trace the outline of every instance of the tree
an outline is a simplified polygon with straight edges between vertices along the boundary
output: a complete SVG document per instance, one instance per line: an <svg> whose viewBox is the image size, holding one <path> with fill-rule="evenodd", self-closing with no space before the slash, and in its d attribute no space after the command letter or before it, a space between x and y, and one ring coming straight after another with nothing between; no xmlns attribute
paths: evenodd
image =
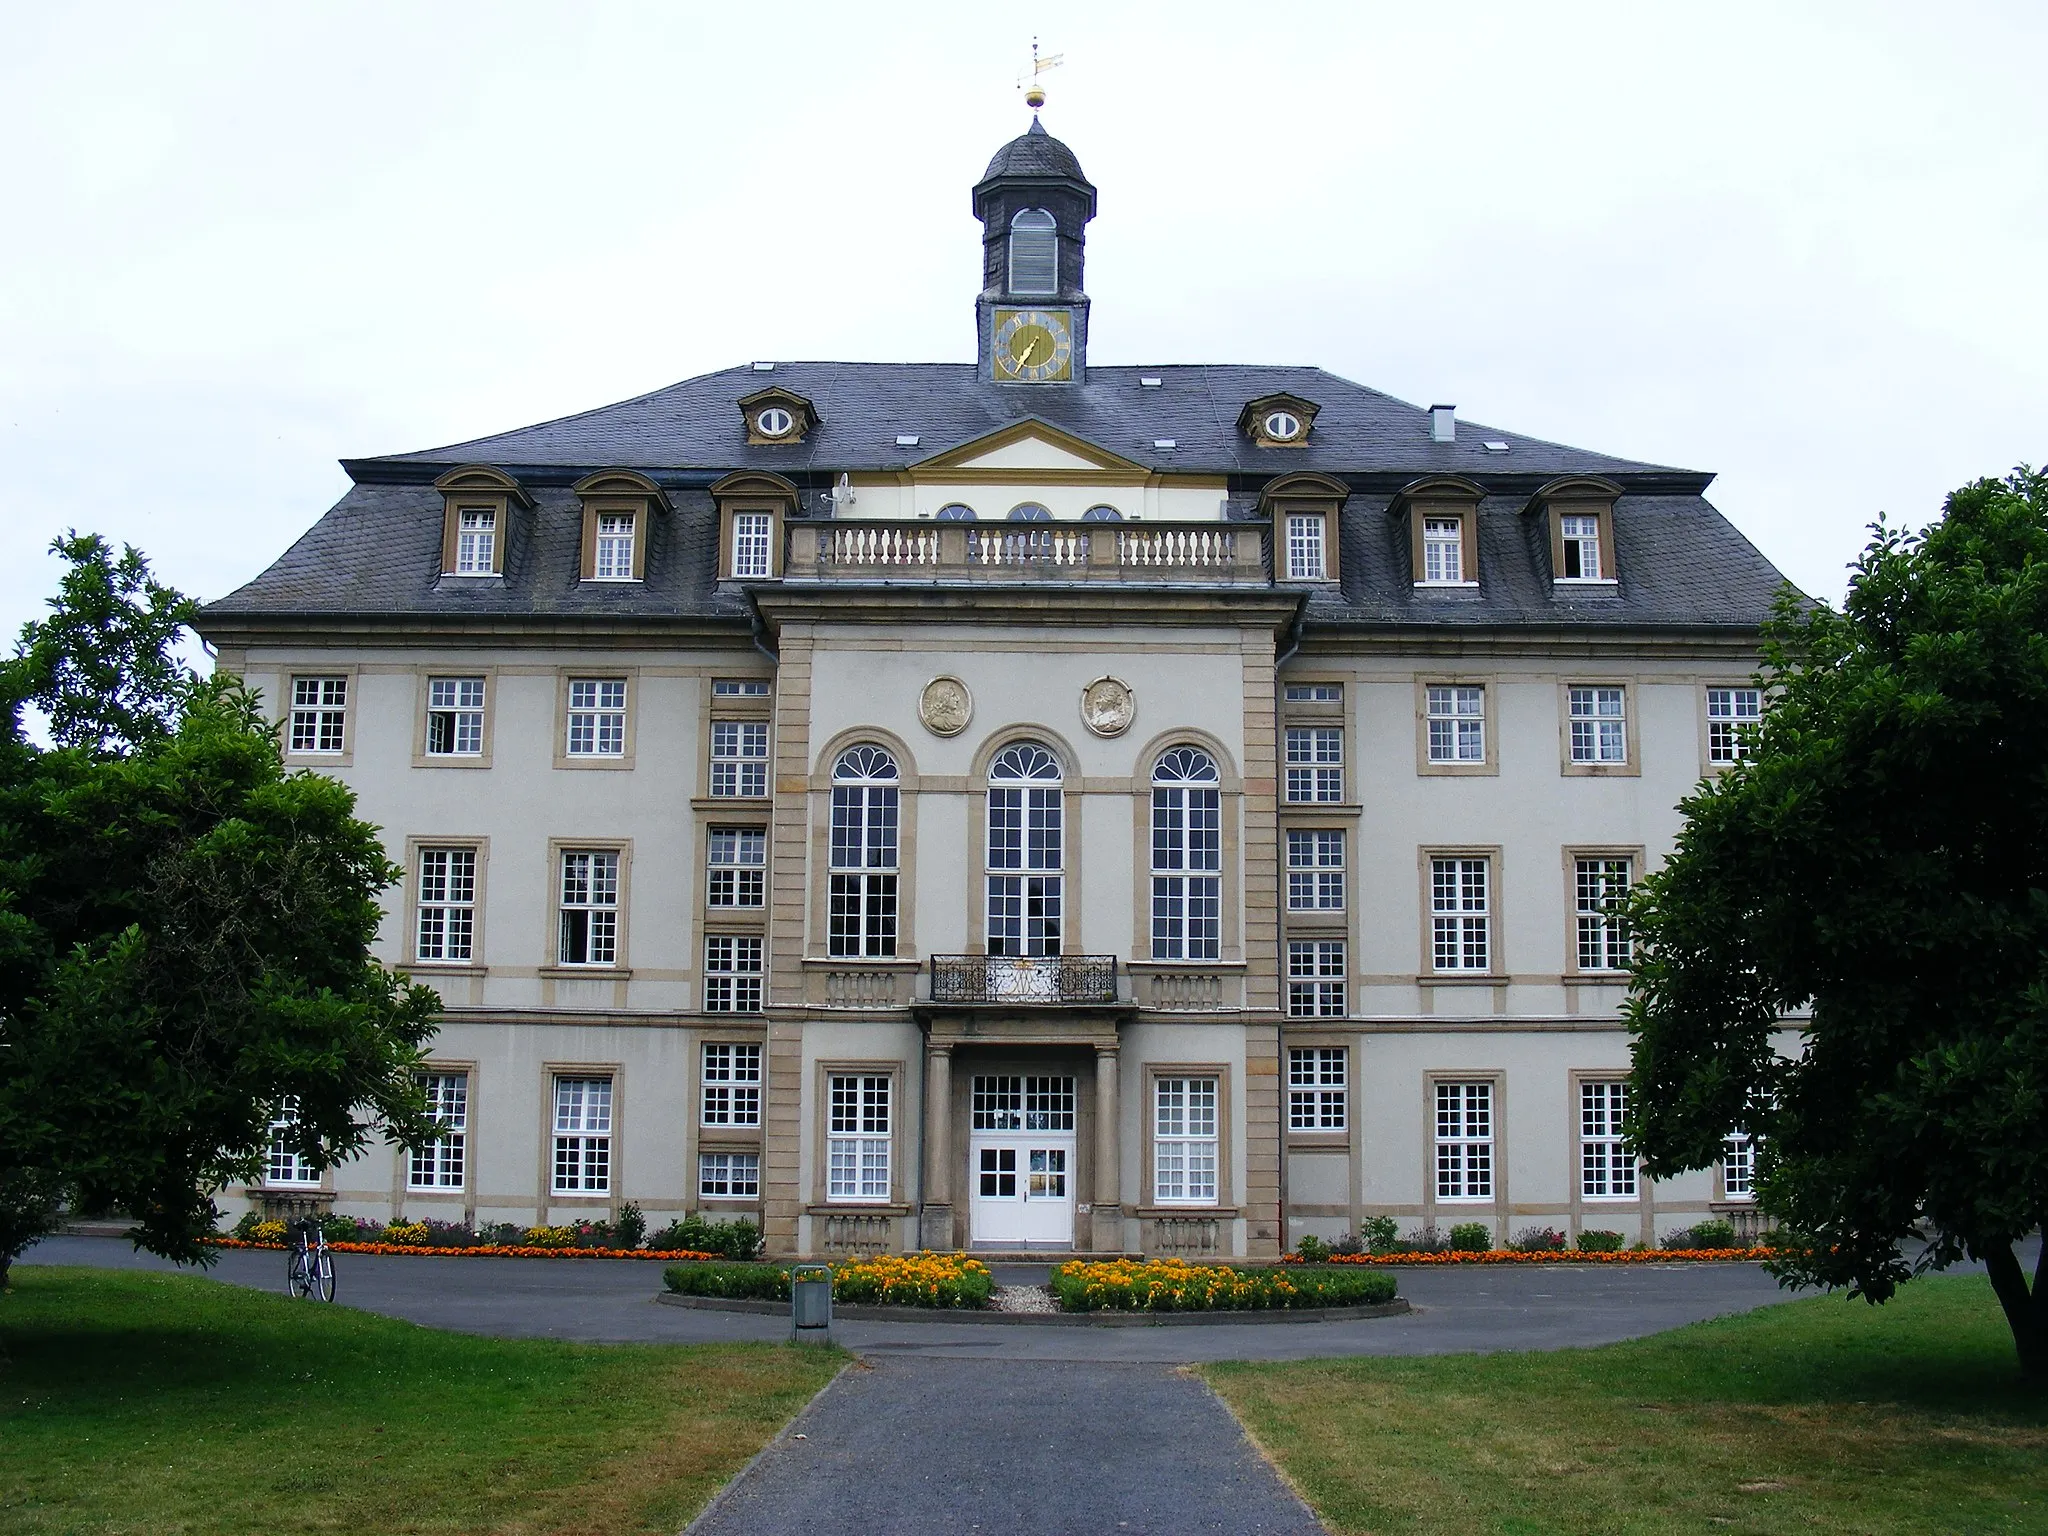
<svg viewBox="0 0 2048 1536"><path fill-rule="evenodd" d="M117 563L99 540L73 537L54 546L72 564L50 618L26 629L17 658L0 671L7 726L0 736L0 1270L51 1223L60 1201L87 1211L123 1207L137 1217L137 1245L182 1262L208 1262L215 1188L257 1175L279 1111L295 1104L297 1151L322 1167L357 1153L378 1130L410 1143L432 1134L414 1074L439 1004L433 993L386 971L368 952L380 919L378 893L398 878L372 827L355 818L352 791L329 778L284 772L275 735L256 700L230 679L197 680L170 655L191 604L148 579L146 562L131 548ZM59 746L40 751L22 737L21 710L29 703L48 711Z"/></svg>
<svg viewBox="0 0 2048 1536"><path fill-rule="evenodd" d="M1635 1143L1653 1177L1711 1164L1732 1127L1758 1136L1758 1205L1784 1228L1773 1270L1788 1284L1843 1286L1877 1304L1913 1273L1972 1257L1985 1263L2027 1376L2048 1378L2048 1259L2029 1281L2014 1246L2048 1217L2048 477L2023 467L2004 481L1983 480L1956 491L1924 536L1877 524L1840 612L1786 599L1766 632L1764 679L1772 698L1747 760L1689 796L1674 856L1637 891L1631 910L1642 947L1626 1012L1634 1038ZM1781 1057L1773 1038L1801 1011L1799 1054ZM1924 1231L1930 1242L1910 1260L1905 1246Z"/></svg>

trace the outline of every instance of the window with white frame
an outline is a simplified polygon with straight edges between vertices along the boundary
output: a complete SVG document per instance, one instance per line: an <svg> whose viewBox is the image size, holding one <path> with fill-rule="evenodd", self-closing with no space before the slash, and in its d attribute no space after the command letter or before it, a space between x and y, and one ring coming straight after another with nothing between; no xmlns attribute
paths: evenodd
<svg viewBox="0 0 2048 1536"><path fill-rule="evenodd" d="M558 961L563 965L611 966L616 964L619 908L619 853L614 850L564 850L561 855Z"/></svg>
<svg viewBox="0 0 2048 1536"><path fill-rule="evenodd" d="M1731 688L1708 688L1706 695L1708 730L1708 758L1710 763L1727 764L1739 761L1750 754L1749 733L1759 725L1761 717L1761 690L1756 688Z"/></svg>
<svg viewBox="0 0 2048 1536"><path fill-rule="evenodd" d="M630 512L601 512L596 515L593 569L595 580L634 580L636 526L637 514Z"/></svg>
<svg viewBox="0 0 2048 1536"><path fill-rule="evenodd" d="M1347 1078L1348 1050L1343 1047L1298 1047L1289 1049L1289 1129L1307 1132L1345 1130L1347 1125Z"/></svg>
<svg viewBox="0 0 2048 1536"><path fill-rule="evenodd" d="M1332 683L1293 683L1284 686L1284 701L1290 703L1340 703L1342 698L1341 685Z"/></svg>
<svg viewBox="0 0 2048 1536"><path fill-rule="evenodd" d="M705 940L704 1007L706 1012L757 1013L761 1011L763 995L763 939L759 936L707 935Z"/></svg>
<svg viewBox="0 0 2048 1536"><path fill-rule="evenodd" d="M465 1182L468 1099L468 1075L460 1072L427 1072L417 1077L426 1100L428 1112L436 1123L439 1133L435 1139L411 1150L409 1157L408 1188L417 1191L461 1190Z"/></svg>
<svg viewBox="0 0 2048 1536"><path fill-rule="evenodd" d="M754 1198L759 1196L759 1153L745 1151L704 1151L699 1156L699 1198L720 1199Z"/></svg>
<svg viewBox="0 0 2048 1536"><path fill-rule="evenodd" d="M1220 774L1213 757L1193 747L1176 747L1162 755L1153 773L1152 836L1152 959L1214 960L1220 958L1221 924Z"/></svg>
<svg viewBox="0 0 2048 1536"><path fill-rule="evenodd" d="M496 573L497 512L495 508L466 507L458 509L455 572L459 575L488 575Z"/></svg>
<svg viewBox="0 0 2048 1536"><path fill-rule="evenodd" d="M608 1194L611 1186L613 1082L609 1076L558 1076L554 1083L553 1194Z"/></svg>
<svg viewBox="0 0 2048 1536"><path fill-rule="evenodd" d="M1629 1085L1624 1081L1581 1081L1580 1090L1581 1196L1588 1198L1634 1198L1637 1194L1637 1162L1626 1150L1624 1140Z"/></svg>
<svg viewBox="0 0 2048 1536"><path fill-rule="evenodd" d="M1753 1200L1755 1196L1755 1142L1753 1137L1737 1131L1724 1140L1721 1168L1723 1197L1728 1200Z"/></svg>
<svg viewBox="0 0 2048 1536"><path fill-rule="evenodd" d="M768 793L768 725L764 722L718 721L711 726L710 794L717 798L765 798Z"/></svg>
<svg viewBox="0 0 2048 1536"><path fill-rule="evenodd" d="M1462 518L1425 518L1423 534L1423 581L1432 584L1462 583L1464 579L1464 524Z"/></svg>
<svg viewBox="0 0 2048 1536"><path fill-rule="evenodd" d="M1568 580L1600 580L1604 575L1598 517L1590 515L1565 515L1560 518L1563 558L1562 578Z"/></svg>
<svg viewBox="0 0 2048 1536"><path fill-rule="evenodd" d="M321 754L339 754L344 751L348 679L342 676L301 676L293 678L292 706L289 723L289 748L292 753Z"/></svg>
<svg viewBox="0 0 2048 1536"><path fill-rule="evenodd" d="M830 1201L856 1203L885 1203L891 1197L891 1078L885 1074L832 1074L828 1083L828 1147L827 1196Z"/></svg>
<svg viewBox="0 0 2048 1536"><path fill-rule="evenodd" d="M733 697L766 698L770 693L770 683L764 679L714 679L712 686L712 697Z"/></svg>
<svg viewBox="0 0 2048 1536"><path fill-rule="evenodd" d="M741 512L733 515L732 524L731 574L736 579L767 579L772 573L771 547L773 531L773 515L766 512Z"/></svg>
<svg viewBox="0 0 2048 1536"><path fill-rule="evenodd" d="M566 754L573 757L620 757L624 756L627 686L625 679L575 678L570 680L567 719Z"/></svg>
<svg viewBox="0 0 2048 1536"><path fill-rule="evenodd" d="M708 1127L759 1127L761 1120L763 1046L757 1043L735 1042L705 1042L701 1054L701 1123Z"/></svg>
<svg viewBox="0 0 2048 1536"><path fill-rule="evenodd" d="M765 905L766 829L759 827L712 827L707 832L707 906L725 909L760 909Z"/></svg>
<svg viewBox="0 0 2048 1536"><path fill-rule="evenodd" d="M431 756L477 756L482 754L486 684L484 677L431 677L428 682L428 699L425 738L425 754Z"/></svg>
<svg viewBox="0 0 2048 1536"><path fill-rule="evenodd" d="M1340 726L1288 726L1285 731L1285 798L1288 803L1335 803L1343 800L1343 732Z"/></svg>
<svg viewBox="0 0 2048 1536"><path fill-rule="evenodd" d="M1575 887L1577 968L1582 971L1620 971L1628 969L1632 956L1625 908L1632 881L1632 860L1626 857L1579 857L1575 859Z"/></svg>
<svg viewBox="0 0 2048 1536"><path fill-rule="evenodd" d="M1617 686L1575 686L1568 687L1568 695L1571 761L1575 763L1624 763L1627 759L1625 688Z"/></svg>
<svg viewBox="0 0 2048 1536"><path fill-rule="evenodd" d="M1436 1197L1440 1200L1491 1200L1494 1195L1494 1123L1492 1082L1439 1082L1435 1084L1435 1165Z"/></svg>
<svg viewBox="0 0 2048 1536"><path fill-rule="evenodd" d="M1288 902L1289 911L1341 911L1345 904L1345 833L1339 829L1295 829L1286 831Z"/></svg>
<svg viewBox="0 0 2048 1536"><path fill-rule="evenodd" d="M899 771L893 756L878 746L862 744L843 751L834 765L830 825L827 941L829 955L866 958L889 957L896 953L899 880Z"/></svg>
<svg viewBox="0 0 2048 1536"><path fill-rule="evenodd" d="M269 1124L270 1137L265 1160L265 1183L272 1185L295 1186L317 1186L321 1179L320 1170L298 1150L299 1105L296 1097L286 1096L278 1105Z"/></svg>
<svg viewBox="0 0 2048 1536"><path fill-rule="evenodd" d="M991 763L987 810L986 952L993 956L1048 956L1061 954L1063 930L1063 774L1058 760L1041 744L1025 741L1006 748Z"/></svg>
<svg viewBox="0 0 2048 1536"><path fill-rule="evenodd" d="M431 962L468 962L473 959L477 850L472 847L423 847L418 850L416 960Z"/></svg>
<svg viewBox="0 0 2048 1536"><path fill-rule="evenodd" d="M1431 764L1480 764L1486 761L1484 688L1479 685L1430 685L1426 688L1427 758Z"/></svg>
<svg viewBox="0 0 2048 1536"><path fill-rule="evenodd" d="M1432 968L1438 972L1484 972L1490 968L1490 862L1486 857L1446 856L1431 859Z"/></svg>
<svg viewBox="0 0 2048 1536"><path fill-rule="evenodd" d="M1161 1076L1154 1080L1154 1203L1162 1205L1214 1205L1218 1199L1218 1150L1219 1146L1218 1079L1213 1076Z"/></svg>
<svg viewBox="0 0 2048 1536"><path fill-rule="evenodd" d="M1002 1074L977 1074L971 1079L970 1128L976 1131L1071 1131L1075 1129L1076 1098L1074 1077Z"/></svg>
<svg viewBox="0 0 2048 1536"><path fill-rule="evenodd" d="M1288 945L1288 1014L1295 1018L1341 1018L1347 1015L1346 978L1346 946L1343 940L1289 940Z"/></svg>
<svg viewBox="0 0 2048 1536"><path fill-rule="evenodd" d="M1291 514L1286 519L1287 574L1289 580L1322 580L1326 574L1325 545L1325 518L1320 514Z"/></svg>

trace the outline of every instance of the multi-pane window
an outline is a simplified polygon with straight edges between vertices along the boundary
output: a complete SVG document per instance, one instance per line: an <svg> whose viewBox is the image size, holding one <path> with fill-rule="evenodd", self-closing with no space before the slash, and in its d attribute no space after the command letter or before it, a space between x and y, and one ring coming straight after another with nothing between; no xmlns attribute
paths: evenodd
<svg viewBox="0 0 2048 1536"><path fill-rule="evenodd" d="M1583 1081L1580 1085L1581 1194L1585 1197L1635 1197L1637 1193L1637 1161L1626 1151L1624 1140L1628 1085L1625 1081Z"/></svg>
<svg viewBox="0 0 2048 1536"><path fill-rule="evenodd" d="M1343 733L1340 726L1289 726L1285 732L1285 797L1288 803L1335 803L1343 800Z"/></svg>
<svg viewBox="0 0 2048 1536"><path fill-rule="evenodd" d="M713 697L769 697L770 683L763 679L714 679L712 686Z"/></svg>
<svg viewBox="0 0 2048 1536"><path fill-rule="evenodd" d="M569 681L566 751L569 756L620 757L624 755L627 686L625 679L578 678Z"/></svg>
<svg viewBox="0 0 2048 1536"><path fill-rule="evenodd" d="M1289 940L1288 945L1288 1014L1296 1018L1341 1018L1347 1014L1345 942L1341 940Z"/></svg>
<svg viewBox="0 0 2048 1536"><path fill-rule="evenodd" d="M1430 583L1457 583L1464 581L1464 526L1461 518L1425 518L1424 523L1423 550L1424 581Z"/></svg>
<svg viewBox="0 0 2048 1536"><path fill-rule="evenodd" d="M974 1076L971 1087L971 1129L979 1131L1072 1131L1075 1127L1075 1079L1071 1076L1034 1076L990 1074Z"/></svg>
<svg viewBox="0 0 2048 1536"><path fill-rule="evenodd" d="M737 579L767 579L771 574L771 545L773 525L772 515L764 512L745 512L735 514L732 520L732 576Z"/></svg>
<svg viewBox="0 0 2048 1536"><path fill-rule="evenodd" d="M425 740L425 753L434 756L476 756L482 754L486 684L483 677L433 677L429 679Z"/></svg>
<svg viewBox="0 0 2048 1536"><path fill-rule="evenodd" d="M1152 958L1157 959L1213 960L1221 957L1221 891L1220 774L1213 759L1198 749L1179 746L1163 754L1153 774L1152 839Z"/></svg>
<svg viewBox="0 0 2048 1536"><path fill-rule="evenodd" d="M456 573L462 575L487 575L496 573L497 511L493 508L462 508L457 512Z"/></svg>
<svg viewBox="0 0 2048 1536"><path fill-rule="evenodd" d="M1429 763L1482 763L1486 760L1484 690L1481 686L1450 685L1431 685L1426 688L1427 752Z"/></svg>
<svg viewBox="0 0 2048 1536"><path fill-rule="evenodd" d="M707 1151L699 1154L699 1194L701 1198L726 1199L758 1197L759 1193L759 1154L755 1152L731 1151Z"/></svg>
<svg viewBox="0 0 2048 1536"><path fill-rule="evenodd" d="M607 1194L610 1190L613 1080L608 1076L564 1076L555 1078L552 1191L557 1194Z"/></svg>
<svg viewBox="0 0 2048 1536"><path fill-rule="evenodd" d="M1347 1124L1347 1050L1340 1046L1289 1049L1289 1128L1295 1131L1343 1131Z"/></svg>
<svg viewBox="0 0 2048 1536"><path fill-rule="evenodd" d="M1290 580L1320 580L1326 576L1324 516L1295 514L1286 519L1287 574Z"/></svg>
<svg viewBox="0 0 2048 1536"><path fill-rule="evenodd" d="M1723 1197L1730 1200L1749 1200L1755 1197L1755 1142L1753 1137L1737 1132L1724 1139L1722 1162Z"/></svg>
<svg viewBox="0 0 2048 1536"><path fill-rule="evenodd" d="M417 882L417 921L415 958L422 961L467 962L473 959L476 885L476 850L470 847L420 848Z"/></svg>
<svg viewBox="0 0 2048 1536"><path fill-rule="evenodd" d="M896 953L898 894L899 771L891 755L876 745L859 745L842 752L834 766L831 809L828 903L828 954L847 957L890 957Z"/></svg>
<svg viewBox="0 0 2048 1536"><path fill-rule="evenodd" d="M634 576L635 557L636 513L597 513L594 541L593 575L600 580L631 580Z"/></svg>
<svg viewBox="0 0 2048 1536"><path fill-rule="evenodd" d="M1342 910L1345 904L1344 852L1345 833L1338 829L1290 829L1286 832L1288 905L1290 911L1321 911Z"/></svg>
<svg viewBox="0 0 2048 1536"><path fill-rule="evenodd" d="M762 1046L757 1043L706 1042L702 1047L701 1120L706 1127L757 1127L761 1124Z"/></svg>
<svg viewBox="0 0 2048 1536"><path fill-rule="evenodd" d="M467 1107L468 1076L464 1073L433 1072L420 1074L418 1080L439 1133L433 1140L411 1150L409 1158L408 1187L414 1190L459 1190L464 1186L466 1163Z"/></svg>
<svg viewBox="0 0 2048 1536"><path fill-rule="evenodd" d="M1486 971L1490 966L1490 924L1489 861L1483 857L1436 857L1431 860L1432 967L1437 972Z"/></svg>
<svg viewBox="0 0 2048 1536"><path fill-rule="evenodd" d="M1435 1159L1436 1197L1441 1200L1493 1198L1493 1088L1490 1082L1440 1082L1435 1085Z"/></svg>
<svg viewBox="0 0 2048 1536"><path fill-rule="evenodd" d="M891 1193L891 1078L884 1074L833 1074L828 1083L828 1146L827 1195L833 1201L860 1202L887 1202Z"/></svg>
<svg viewBox="0 0 2048 1536"><path fill-rule="evenodd" d="M1629 932L1624 910L1631 885L1632 861L1624 857L1580 857L1575 860L1575 887L1577 967L1582 971L1618 971L1627 969L1631 959Z"/></svg>
<svg viewBox="0 0 2048 1536"><path fill-rule="evenodd" d="M274 1185L317 1185L320 1181L320 1171L298 1151L297 1130L299 1123L298 1100L294 1097L286 1097L279 1104L270 1123L270 1137L265 1160L265 1182Z"/></svg>
<svg viewBox="0 0 2048 1536"><path fill-rule="evenodd" d="M1562 578L1577 580L1599 580L1603 575L1598 516L1588 515L1565 515L1560 518L1563 556Z"/></svg>
<svg viewBox="0 0 2048 1536"><path fill-rule="evenodd" d="M991 766L988 800L987 951L990 955L1056 955L1061 952L1063 919L1063 815L1062 772L1058 760L1038 743L1018 743L1000 753Z"/></svg>
<svg viewBox="0 0 2048 1536"><path fill-rule="evenodd" d="M706 1012L733 1012L756 1013L762 1009L763 939L759 936L707 935L705 940L704 1007Z"/></svg>
<svg viewBox="0 0 2048 1536"><path fill-rule="evenodd" d="M1163 1076L1155 1079L1154 1194L1158 1204L1214 1204L1218 1198L1218 1079L1213 1076Z"/></svg>
<svg viewBox="0 0 2048 1536"><path fill-rule="evenodd" d="M723 798L766 798L768 791L768 725L764 722L717 721L711 726L711 796Z"/></svg>
<svg viewBox="0 0 2048 1536"><path fill-rule="evenodd" d="M563 965L611 966L617 963L619 853L612 850L563 851L561 859L558 960Z"/></svg>
<svg viewBox="0 0 2048 1536"><path fill-rule="evenodd" d="M718 908L761 908L765 905L766 830L759 827L713 827L709 829L707 844L707 906Z"/></svg>
<svg viewBox="0 0 2048 1536"><path fill-rule="evenodd" d="M1617 686L1575 686L1568 689L1571 762L1577 763L1621 763L1627 761L1625 689Z"/></svg>
<svg viewBox="0 0 2048 1536"><path fill-rule="evenodd" d="M340 754L344 749L348 679L340 676L302 676L293 678L292 706L289 723L289 750L294 753Z"/></svg>
<svg viewBox="0 0 2048 1536"><path fill-rule="evenodd" d="M1284 685L1284 700L1289 703L1341 703L1341 685L1332 683L1297 684Z"/></svg>
<svg viewBox="0 0 2048 1536"><path fill-rule="evenodd" d="M1754 688L1708 688L1706 695L1708 730L1708 758L1711 763L1724 764L1736 762L1749 755L1748 733L1761 722L1761 690Z"/></svg>

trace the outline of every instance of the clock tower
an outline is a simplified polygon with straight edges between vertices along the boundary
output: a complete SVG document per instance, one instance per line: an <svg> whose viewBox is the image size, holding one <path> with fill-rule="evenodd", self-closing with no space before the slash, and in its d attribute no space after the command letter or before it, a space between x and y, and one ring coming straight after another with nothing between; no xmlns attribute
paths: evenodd
<svg viewBox="0 0 2048 1536"><path fill-rule="evenodd" d="M973 192L973 210L983 224L984 282L977 304L978 361L984 377L999 383L1024 386L1078 383L1084 379L1089 301L1083 290L1085 227L1096 211L1096 188L1087 181L1072 150L1047 133L1035 115L1029 129L997 152Z"/></svg>

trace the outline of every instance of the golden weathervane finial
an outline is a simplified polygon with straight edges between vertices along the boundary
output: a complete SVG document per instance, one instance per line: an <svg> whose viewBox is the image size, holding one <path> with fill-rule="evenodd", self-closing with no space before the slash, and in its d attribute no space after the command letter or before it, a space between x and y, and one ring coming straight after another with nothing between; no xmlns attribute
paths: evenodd
<svg viewBox="0 0 2048 1536"><path fill-rule="evenodd" d="M1024 100L1036 114L1046 101L1046 92L1037 82L1037 77L1046 71L1059 66L1063 61L1063 53L1040 57L1038 39L1034 37L1032 43L1032 65L1029 77L1020 79L1019 84L1024 93Z"/></svg>

